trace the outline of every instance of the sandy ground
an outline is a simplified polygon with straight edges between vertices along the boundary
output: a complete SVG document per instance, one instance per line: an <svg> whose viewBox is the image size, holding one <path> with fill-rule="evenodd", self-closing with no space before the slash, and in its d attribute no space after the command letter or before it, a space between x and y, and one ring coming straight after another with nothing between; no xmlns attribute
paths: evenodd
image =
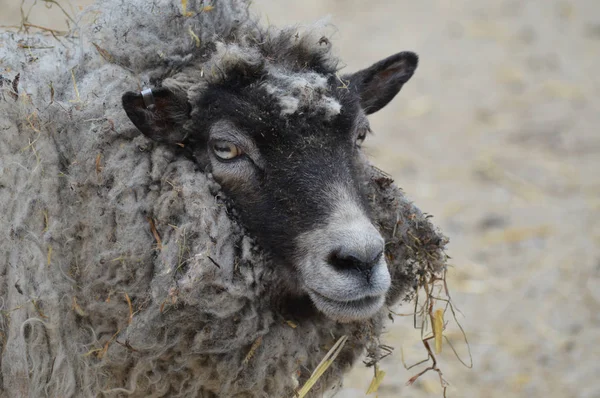
<svg viewBox="0 0 600 398"><path fill-rule="evenodd" d="M448 279L454 302L465 315L458 317L468 335L474 363L473 370L465 369L445 345L439 364L450 384L448 397L600 397L600 127L600 0L448 0L398 1L318 0L291 1L255 0L254 8L274 24L309 23L328 14L339 30L333 41L350 72L401 50L414 50L421 55L420 69L394 102L372 118L375 135L369 138L368 149L377 165L389 172L423 210L436 216L434 220L451 239L449 253L452 257ZM428 373L409 388L404 384L424 366L407 371L401 361L401 347L407 364L425 358L418 331L413 329L411 317L397 317L382 340L397 349L380 365L386 373L378 397L441 397L438 376ZM337 397L364 397L373 372L359 365L345 380L345 388ZM39 0L30 22L50 27L64 27L64 20L55 5L50 10ZM0 24L18 23L20 0L0 0ZM466 351L456 324L449 323L445 333L464 357ZM409 314L413 309L407 305L396 310Z"/></svg>

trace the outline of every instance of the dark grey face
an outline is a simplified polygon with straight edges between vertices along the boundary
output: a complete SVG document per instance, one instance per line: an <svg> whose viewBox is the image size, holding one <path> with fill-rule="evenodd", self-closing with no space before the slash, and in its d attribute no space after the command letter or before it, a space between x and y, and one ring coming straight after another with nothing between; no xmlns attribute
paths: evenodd
<svg viewBox="0 0 600 398"><path fill-rule="evenodd" d="M130 119L148 137L164 143L183 143L196 161L216 179L231 198L244 224L276 261L296 273L300 291L309 295L317 309L336 320L347 321L368 318L381 308L390 285L390 277L384 255L384 240L373 224L364 191L366 181L363 175L364 161L360 147L369 129L367 115L380 109L388 103L412 75L417 65L417 56L407 52L397 54L355 74L339 78L334 74L323 74L312 71L287 71L282 67L269 67L256 79L233 80L220 84L208 84L194 102L189 103L186 93L164 87L152 91L152 107L140 94L126 93L123 97L123 105Z"/></svg>

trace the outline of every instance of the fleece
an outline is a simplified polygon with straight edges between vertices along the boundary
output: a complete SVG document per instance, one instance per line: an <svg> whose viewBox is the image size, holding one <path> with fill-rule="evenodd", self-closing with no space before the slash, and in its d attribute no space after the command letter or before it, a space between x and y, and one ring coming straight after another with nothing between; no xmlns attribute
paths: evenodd
<svg viewBox="0 0 600 398"><path fill-rule="evenodd" d="M376 359L388 307L413 296L421 275L443 272L447 240L385 174L365 162L375 221L386 241L386 255L393 281L385 308L371 319L360 322L338 323L316 312L290 320L278 310L278 281L286 276L233 217L218 183L175 150L149 141L136 130L121 107L121 94L158 84L178 74L193 62L206 65L194 79L213 81L235 71L235 54L261 62L248 37L291 38L293 29L261 28L243 0L187 1L161 0L107 0L81 13L69 36L0 32L0 397L292 397L340 336L349 336L340 355L311 391L311 396L321 396L339 387L344 373L365 354ZM310 32L296 37L296 45L314 46L318 56L330 49ZM285 111L293 112L298 103L282 96ZM320 76L306 75L304 79L317 85ZM326 104L335 115L335 104Z"/></svg>

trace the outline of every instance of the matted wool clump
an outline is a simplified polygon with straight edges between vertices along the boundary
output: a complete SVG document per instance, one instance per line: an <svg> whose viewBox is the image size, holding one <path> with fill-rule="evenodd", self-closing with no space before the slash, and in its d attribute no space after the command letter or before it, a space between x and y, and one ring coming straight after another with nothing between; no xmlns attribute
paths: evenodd
<svg viewBox="0 0 600 398"><path fill-rule="evenodd" d="M341 353L310 393L316 396L339 385L343 373L368 350L375 358L387 308L365 322L338 323L317 312L290 320L278 308L285 271L273 264L235 220L217 183L174 149L151 142L132 125L121 106L121 94L170 79L192 62L206 65L195 84L223 79L235 69L235 56L261 67L261 55L248 48L251 37L268 37L281 55L294 30L262 29L249 14L244 1L222 0L211 5L190 1L184 14L179 1L109 0L81 15L81 28L66 37L0 32L0 322L0 396L15 397L125 396L214 397L289 397L308 379L325 354L341 336L349 336ZM393 283L386 302L389 306L414 294L420 274L441 272L445 265L444 239L421 212L378 170L365 164L376 222L386 241L386 254ZM299 51L314 44L314 34L302 35L288 51ZM315 56L328 56L329 46L318 45ZM298 104L292 99L281 108L293 110ZM170 83L189 89L184 80Z"/></svg>

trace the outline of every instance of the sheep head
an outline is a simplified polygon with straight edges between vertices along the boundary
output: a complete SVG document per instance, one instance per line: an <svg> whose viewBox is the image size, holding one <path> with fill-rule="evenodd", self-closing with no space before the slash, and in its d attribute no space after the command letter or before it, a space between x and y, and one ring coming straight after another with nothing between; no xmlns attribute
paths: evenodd
<svg viewBox="0 0 600 398"><path fill-rule="evenodd" d="M316 308L332 319L344 322L370 318L383 306L391 284L390 275L384 254L384 240L374 223L366 193L365 160L360 147L370 129L366 116L384 107L410 78L417 66L418 56L409 52L398 53L354 74L339 76L336 70L323 63L304 62L302 67L273 61L256 51L246 51L246 68L230 60L231 68L221 59L221 68L203 66L201 88L193 95L175 85L164 85L144 94L129 92L123 96L123 107L131 120L143 134L153 140L167 144L178 144L202 170L212 173L229 197L243 224L272 256L274 264L289 268L285 289L294 297L309 297Z"/></svg>

